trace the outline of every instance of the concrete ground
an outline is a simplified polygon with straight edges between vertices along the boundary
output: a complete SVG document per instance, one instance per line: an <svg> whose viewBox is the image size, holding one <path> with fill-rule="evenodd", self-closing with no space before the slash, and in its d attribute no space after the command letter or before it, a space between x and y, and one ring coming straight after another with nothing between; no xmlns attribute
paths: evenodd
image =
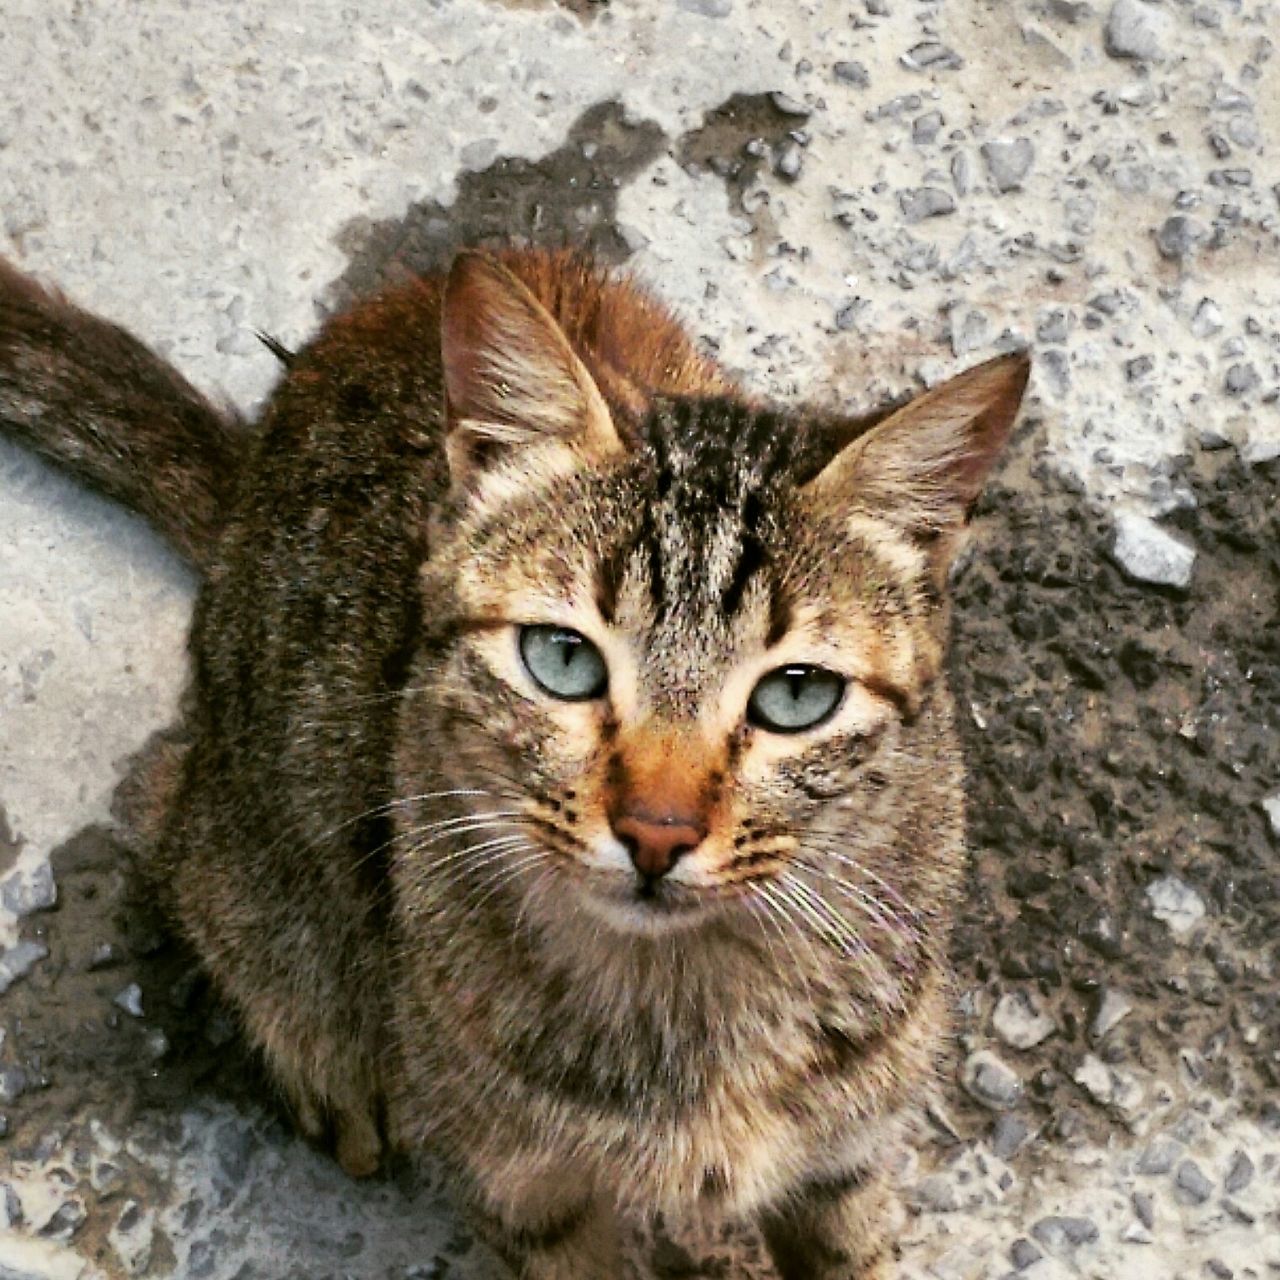
<svg viewBox="0 0 1280 1280"><path fill-rule="evenodd" d="M959 936L956 1065L900 1174L915 1210L903 1248L907 1277L1260 1277L1280 1275L1280 1053L1275 902L1280 896L1280 793L1276 479L1280 437L1280 6L1268 0L809 0L377 0L369 5L7 0L0 46L0 252L163 351L198 386L253 412L279 372L254 329L294 346L348 299L479 237L585 242L651 280L726 364L769 393L865 405L1018 343L1037 353L1028 424L986 513L961 605L955 676L972 715L976 857L973 899ZM453 1219L442 1180L429 1168L355 1187L285 1129L223 1022L127 896L105 823L127 760L175 711L194 579L139 522L0 443L0 1135L0 1277L481 1277L497 1274ZM754 1275L754 1244L711 1227L695 1240L646 1242L639 1266L659 1275ZM1027 662L1023 684L999 683L1012 662Z"/></svg>

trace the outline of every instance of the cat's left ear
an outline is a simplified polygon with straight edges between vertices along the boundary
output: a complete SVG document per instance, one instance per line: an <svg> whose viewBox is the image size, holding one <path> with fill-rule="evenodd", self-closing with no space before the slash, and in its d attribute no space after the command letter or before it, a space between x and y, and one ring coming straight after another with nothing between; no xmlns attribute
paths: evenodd
<svg viewBox="0 0 1280 1280"><path fill-rule="evenodd" d="M1020 351L976 366L897 409L842 449L804 489L816 501L842 510L861 512L900 527L927 552L938 584L944 581L970 513L1016 419L1030 373L1030 354Z"/></svg>
<svg viewBox="0 0 1280 1280"><path fill-rule="evenodd" d="M448 459L454 483L465 485L495 461L529 445L560 442L587 458L599 458L622 447L601 393L557 322L518 278L493 257L470 250L456 257L444 290L442 324L442 359L446 394Z"/></svg>

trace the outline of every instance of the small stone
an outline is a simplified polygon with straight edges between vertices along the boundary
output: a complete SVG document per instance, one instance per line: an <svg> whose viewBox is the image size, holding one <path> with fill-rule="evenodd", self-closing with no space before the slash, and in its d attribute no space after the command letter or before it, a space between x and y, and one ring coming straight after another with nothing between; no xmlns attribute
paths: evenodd
<svg viewBox="0 0 1280 1280"><path fill-rule="evenodd" d="M148 1032L146 1039L147 1054L153 1061L157 1061L166 1056L170 1048L170 1043L164 1031L159 1028L154 1028Z"/></svg>
<svg viewBox="0 0 1280 1280"><path fill-rule="evenodd" d="M865 0L865 7L868 15L885 17L890 16L890 11L888 5L887 0Z"/></svg>
<svg viewBox="0 0 1280 1280"><path fill-rule="evenodd" d="M783 92L777 91L769 94L772 105L783 115L799 118L807 118L812 114L812 110L809 106L797 99Z"/></svg>
<svg viewBox="0 0 1280 1280"><path fill-rule="evenodd" d="M1090 1028L1090 1034L1095 1041L1102 1039L1133 1010L1133 1005L1122 993L1107 987L1102 993Z"/></svg>
<svg viewBox="0 0 1280 1280"><path fill-rule="evenodd" d="M1014 1241L1010 1248L1010 1258L1016 1270L1021 1271L1029 1267L1043 1256L1041 1251L1029 1240L1023 1237Z"/></svg>
<svg viewBox="0 0 1280 1280"><path fill-rule="evenodd" d="M1162 29L1166 21L1164 15L1137 0L1115 0L1110 12L1104 34L1104 48L1111 57L1146 61L1159 60L1162 52L1161 41Z"/></svg>
<svg viewBox="0 0 1280 1280"><path fill-rule="evenodd" d="M962 1205L958 1190L953 1180L942 1174L933 1174L923 1179L908 1191L908 1199L916 1206L937 1213L948 1213L958 1211Z"/></svg>
<svg viewBox="0 0 1280 1280"><path fill-rule="evenodd" d="M86 966L89 971L94 971L111 967L119 962L122 958L118 948L108 941L96 945L90 955Z"/></svg>
<svg viewBox="0 0 1280 1280"><path fill-rule="evenodd" d="M984 345L989 335L989 322L984 313L973 309L956 307L951 310L949 318L951 348L956 356L962 356Z"/></svg>
<svg viewBox="0 0 1280 1280"><path fill-rule="evenodd" d="M722 18L727 16L732 12L733 0L677 0L678 6L688 12L696 15L711 18Z"/></svg>
<svg viewBox="0 0 1280 1280"><path fill-rule="evenodd" d="M74 1197L63 1202L39 1230L39 1236L67 1241L80 1229L87 1217L87 1212L83 1203Z"/></svg>
<svg viewBox="0 0 1280 1280"><path fill-rule="evenodd" d="M1022 1084L1017 1074L991 1051L980 1051L970 1055L962 1066L961 1083L965 1089L975 1100L993 1110L1006 1110L1016 1105L1022 1096Z"/></svg>
<svg viewBox="0 0 1280 1280"><path fill-rule="evenodd" d="M118 993L113 1000L114 1004L135 1018L143 1018L142 995L140 986L136 983L131 983Z"/></svg>
<svg viewBox="0 0 1280 1280"><path fill-rule="evenodd" d="M1023 991L1005 993L998 1002L992 1014L992 1027L1000 1039L1015 1049L1025 1050L1035 1047L1055 1032L1056 1024L1043 1010L1033 996Z"/></svg>
<svg viewBox="0 0 1280 1280"><path fill-rule="evenodd" d="M1049 11L1054 17L1073 25L1078 24L1092 15L1093 11L1091 5L1084 0L1049 0Z"/></svg>
<svg viewBox="0 0 1280 1280"><path fill-rule="evenodd" d="M1213 1192L1213 1184L1193 1160L1184 1160L1178 1167L1175 1177L1175 1185L1193 1203L1202 1204L1208 1201Z"/></svg>
<svg viewBox="0 0 1280 1280"><path fill-rule="evenodd" d="M845 304L837 311L835 319L836 328L844 333L856 328L859 314L867 307L867 300L860 298L855 298Z"/></svg>
<svg viewBox="0 0 1280 1280"><path fill-rule="evenodd" d="M1073 1080L1084 1089L1095 1102L1105 1106L1111 1102L1114 1094L1114 1085L1111 1074L1106 1065L1094 1055L1090 1054L1085 1056L1073 1076Z"/></svg>
<svg viewBox="0 0 1280 1280"><path fill-rule="evenodd" d="M1205 1272L1216 1280L1234 1280L1235 1272L1219 1258L1209 1258L1204 1265Z"/></svg>
<svg viewBox="0 0 1280 1280"><path fill-rule="evenodd" d="M14 983L28 974L35 964L49 955L48 949L41 944L23 940L0 955L0 995L4 994Z"/></svg>
<svg viewBox="0 0 1280 1280"><path fill-rule="evenodd" d="M1154 1237L1150 1229L1139 1222L1128 1222L1120 1232L1120 1238L1123 1243L1140 1244L1150 1244L1154 1242Z"/></svg>
<svg viewBox="0 0 1280 1280"><path fill-rule="evenodd" d="M1255 389L1261 382L1260 376L1255 366L1251 362L1235 363L1229 368L1224 380L1224 388L1228 394L1235 396L1243 395Z"/></svg>
<svg viewBox="0 0 1280 1280"><path fill-rule="evenodd" d="M1190 931L1206 914L1205 902L1197 892L1178 877L1166 876L1149 884L1146 893L1153 916L1167 925L1171 932L1180 936Z"/></svg>
<svg viewBox="0 0 1280 1280"><path fill-rule="evenodd" d="M21 1200L16 1190L10 1185L6 1183L0 1183L0 1227L10 1231L24 1224L24 1212Z"/></svg>
<svg viewBox="0 0 1280 1280"><path fill-rule="evenodd" d="M1037 324L1036 335L1038 341L1042 343L1066 343L1069 333L1069 314L1064 308L1055 308L1040 318Z"/></svg>
<svg viewBox="0 0 1280 1280"><path fill-rule="evenodd" d="M0 886L0 904L20 919L40 911L51 909L57 903L57 893L50 866L47 862L42 862L29 872L19 869L10 874Z"/></svg>
<svg viewBox="0 0 1280 1280"><path fill-rule="evenodd" d="M952 157L950 165L951 178L957 194L962 197L970 191L972 184L971 164L968 155L962 151L957 151Z"/></svg>
<svg viewBox="0 0 1280 1280"><path fill-rule="evenodd" d="M1186 257L1208 238L1208 231L1200 221L1185 215L1173 215L1165 220L1155 235L1158 250L1163 257L1172 260L1180 260Z"/></svg>
<svg viewBox="0 0 1280 1280"><path fill-rule="evenodd" d="M1154 1197L1150 1194L1145 1192L1133 1192L1132 1201L1135 1213L1142 1225L1148 1230L1154 1229L1155 1219Z"/></svg>
<svg viewBox="0 0 1280 1280"><path fill-rule="evenodd" d="M870 77L868 69L862 62L847 60L836 62L833 67L833 75L840 82L860 88L866 88L870 86Z"/></svg>
<svg viewBox="0 0 1280 1280"><path fill-rule="evenodd" d="M900 192L899 202L905 219L910 225L929 218L955 213L956 202L950 192L931 186Z"/></svg>
<svg viewBox="0 0 1280 1280"><path fill-rule="evenodd" d="M952 49L938 41L923 41L914 46L900 58L901 64L909 70L922 70L928 68L935 68L943 70L960 69L964 64L963 59Z"/></svg>
<svg viewBox="0 0 1280 1280"><path fill-rule="evenodd" d="M1207 297L1201 299L1192 318L1190 326L1194 336L1203 339L1213 336L1221 331L1224 323L1221 311L1213 301Z"/></svg>
<svg viewBox="0 0 1280 1280"><path fill-rule="evenodd" d="M1008 1161L1021 1149L1030 1135L1030 1129L1026 1122L1014 1113L1004 1112L997 1116L992 1132L992 1150L1000 1159Z"/></svg>
<svg viewBox="0 0 1280 1280"><path fill-rule="evenodd" d="M1132 383L1145 378L1153 371L1155 361L1149 354L1125 361L1124 368L1126 380Z"/></svg>
<svg viewBox="0 0 1280 1280"><path fill-rule="evenodd" d="M936 139L944 123L944 119L941 113L937 111L932 111L918 117L913 121L912 132L912 139L915 144L922 146L932 144Z"/></svg>
<svg viewBox="0 0 1280 1280"><path fill-rule="evenodd" d="M1020 189L1033 164L1035 154L1033 143L1027 138L1023 137L1015 140L998 140L982 144L981 153L991 180L997 191L1002 193Z"/></svg>
<svg viewBox="0 0 1280 1280"><path fill-rule="evenodd" d="M1099 1238L1098 1226L1091 1219L1082 1217L1050 1216L1041 1219L1032 1226L1031 1233L1039 1243L1052 1252L1061 1253L1066 1249L1093 1242Z"/></svg>
<svg viewBox="0 0 1280 1280"><path fill-rule="evenodd" d="M1224 1182L1224 1189L1228 1195L1235 1195L1246 1188L1253 1180L1255 1173L1254 1162L1244 1150L1237 1150L1233 1155L1231 1164Z"/></svg>
<svg viewBox="0 0 1280 1280"><path fill-rule="evenodd" d="M1116 535L1112 555L1124 572L1134 581L1185 589L1190 585L1196 551L1167 533L1148 517L1134 512L1121 512L1116 519Z"/></svg>
<svg viewBox="0 0 1280 1280"><path fill-rule="evenodd" d="M774 170L777 175L788 181L795 181L800 175L803 162L803 153L801 148L794 140L789 140L778 150L774 164Z"/></svg>
<svg viewBox="0 0 1280 1280"><path fill-rule="evenodd" d="M15 1065L0 1066L0 1105L10 1105L18 1100L27 1090L29 1082L26 1071L21 1066Z"/></svg>

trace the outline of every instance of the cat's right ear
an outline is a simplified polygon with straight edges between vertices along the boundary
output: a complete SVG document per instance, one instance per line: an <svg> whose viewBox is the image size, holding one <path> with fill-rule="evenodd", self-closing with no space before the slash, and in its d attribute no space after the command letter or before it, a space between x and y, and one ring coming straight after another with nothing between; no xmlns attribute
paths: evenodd
<svg viewBox="0 0 1280 1280"><path fill-rule="evenodd" d="M468 486L488 467L528 446L557 442L592 461L622 448L608 409L592 377L574 351L560 326L520 280L491 256L470 250L456 257L445 285L442 322L442 357L446 398L448 460L454 485Z"/></svg>

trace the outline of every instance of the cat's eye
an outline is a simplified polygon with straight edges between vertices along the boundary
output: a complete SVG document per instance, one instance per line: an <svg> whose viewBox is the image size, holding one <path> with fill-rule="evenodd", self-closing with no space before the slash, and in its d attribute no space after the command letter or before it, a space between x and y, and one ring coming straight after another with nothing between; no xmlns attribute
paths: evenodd
<svg viewBox="0 0 1280 1280"><path fill-rule="evenodd" d="M755 686L748 701L748 719L752 724L776 733L795 733L816 727L830 717L840 703L846 683L843 677L821 667L797 664L781 667L765 675Z"/></svg>
<svg viewBox="0 0 1280 1280"><path fill-rule="evenodd" d="M586 701L602 697L608 688L608 671L603 657L598 650L585 636L574 630L550 625L529 625L521 628L519 634L519 646L522 659L531 677L544 692L556 698L567 701Z"/></svg>

